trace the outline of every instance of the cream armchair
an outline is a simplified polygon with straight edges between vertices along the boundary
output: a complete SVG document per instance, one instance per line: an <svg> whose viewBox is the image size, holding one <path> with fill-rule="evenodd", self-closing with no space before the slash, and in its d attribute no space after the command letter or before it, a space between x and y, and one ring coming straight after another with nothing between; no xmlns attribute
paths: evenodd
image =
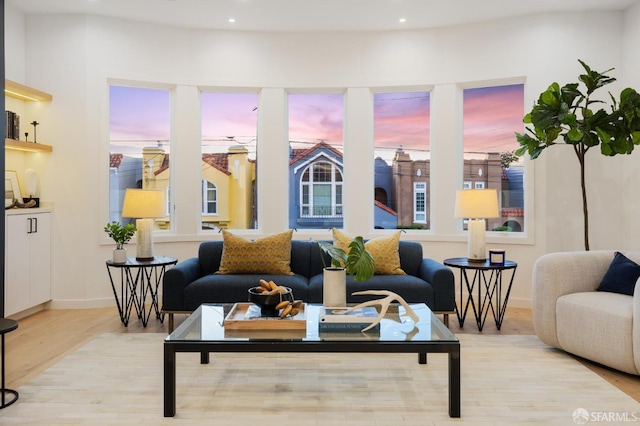
<svg viewBox="0 0 640 426"><path fill-rule="evenodd" d="M630 296L616 293L596 291L614 256L615 250L553 253L540 257L535 264L533 274L533 319L535 332L543 342L576 355L630 374L640 375L640 284L636 285L634 295ZM626 257L640 264L640 252L622 252Z"/></svg>

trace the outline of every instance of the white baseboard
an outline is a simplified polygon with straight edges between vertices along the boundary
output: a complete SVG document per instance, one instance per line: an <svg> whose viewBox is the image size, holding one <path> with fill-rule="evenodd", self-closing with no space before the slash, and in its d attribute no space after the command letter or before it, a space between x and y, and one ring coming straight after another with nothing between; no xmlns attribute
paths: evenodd
<svg viewBox="0 0 640 426"><path fill-rule="evenodd" d="M48 309L90 309L110 307L115 307L116 303L113 297L109 298L91 299L80 299L58 300L54 300L49 303Z"/></svg>
<svg viewBox="0 0 640 426"><path fill-rule="evenodd" d="M28 309L6 316L11 319L19 320L44 310L50 309L50 302L46 302Z"/></svg>
<svg viewBox="0 0 640 426"><path fill-rule="evenodd" d="M510 298L507 305L508 308L517 308L532 309L532 301L531 299L519 298Z"/></svg>
<svg viewBox="0 0 640 426"><path fill-rule="evenodd" d="M532 309L532 300L530 299L522 298L510 297L507 304L507 308L515 308ZM458 289L455 295L457 303L459 303L460 294ZM467 293L463 292L462 296L464 297L465 304L468 296ZM477 304L477 293L475 293L473 299ZM471 307L468 308L471 309Z"/></svg>

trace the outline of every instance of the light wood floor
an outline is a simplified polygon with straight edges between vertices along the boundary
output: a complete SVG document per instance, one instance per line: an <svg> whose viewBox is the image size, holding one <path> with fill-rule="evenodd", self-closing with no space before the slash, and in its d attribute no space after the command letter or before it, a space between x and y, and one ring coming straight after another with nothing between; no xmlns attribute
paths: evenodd
<svg viewBox="0 0 640 426"><path fill-rule="evenodd" d="M132 320L127 328L120 323L116 307L87 310L45 310L20 320L18 329L5 335L6 377L7 388L15 388L25 383L67 355L102 333L167 333L167 321L163 324L152 317L145 329L138 320ZM535 334L533 329L531 311L527 309L508 308L500 331L496 330L494 323L488 320L482 332L478 331L474 321L467 319L463 328L459 328L456 316L450 316L450 328L454 334L510 334L531 335ZM575 357L581 362L609 382L640 402L640 377L619 372ZM184 320L185 316L176 315L176 327Z"/></svg>

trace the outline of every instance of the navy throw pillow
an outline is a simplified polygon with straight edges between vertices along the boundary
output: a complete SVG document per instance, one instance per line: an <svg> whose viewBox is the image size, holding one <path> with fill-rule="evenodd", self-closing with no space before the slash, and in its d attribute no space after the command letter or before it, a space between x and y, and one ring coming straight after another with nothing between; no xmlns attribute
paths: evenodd
<svg viewBox="0 0 640 426"><path fill-rule="evenodd" d="M619 252L616 252L613 260L610 265L597 290L618 293L632 296L633 294L637 279L640 277L640 265L629 259Z"/></svg>

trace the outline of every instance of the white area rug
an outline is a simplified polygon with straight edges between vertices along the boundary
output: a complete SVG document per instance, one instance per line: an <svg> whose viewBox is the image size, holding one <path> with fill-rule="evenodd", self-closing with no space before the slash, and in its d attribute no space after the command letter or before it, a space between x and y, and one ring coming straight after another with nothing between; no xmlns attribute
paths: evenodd
<svg viewBox="0 0 640 426"><path fill-rule="evenodd" d="M474 425L514 425L530 423L572 425L574 412L582 407L593 417L599 412L640 418L640 404L564 353L547 347L534 336L504 336L460 335L462 347L462 419L448 418L447 354L428 354L428 365L419 365L416 354L212 354L210 365L200 365L198 354L177 354L177 413L175 418L163 418L162 345L164 334L103 334L20 388L20 399L16 404L0 411L0 424L69 425L73 424L239 425L271 426L290 425L421 425L469 424Z"/></svg>

